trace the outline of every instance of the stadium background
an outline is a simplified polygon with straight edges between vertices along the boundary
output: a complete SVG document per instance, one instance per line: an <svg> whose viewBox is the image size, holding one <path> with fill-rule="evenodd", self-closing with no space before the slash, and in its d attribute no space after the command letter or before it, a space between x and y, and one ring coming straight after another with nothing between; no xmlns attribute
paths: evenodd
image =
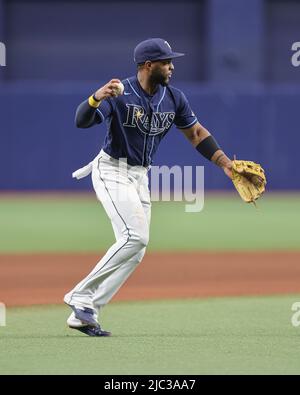
<svg viewBox="0 0 300 395"><path fill-rule="evenodd" d="M300 67L291 66L292 44L300 39L300 1L292 0L113 1L80 0L48 1L0 0L0 41L6 44L6 67L0 67L0 233L0 301L8 306L6 327L0 327L0 346L6 359L0 357L0 373L97 373L194 374L207 373L300 373L295 342L299 333L291 323L291 306L299 297L299 246L300 178L297 173L299 136ZM98 345L72 333L64 326L68 310L62 303L63 294L90 269L113 240L112 230L103 210L94 197L90 178L76 181L71 178L72 171L85 164L98 153L105 133L105 125L82 131L74 128L75 107L99 86L113 77L122 79L135 73L132 51L138 42L149 37L165 37L175 50L185 52L187 56L176 61L172 83L184 91L200 121L213 133L228 155L253 160L264 165L268 178L267 193L259 204L259 210L243 204L222 172L202 159L174 127L162 143L155 159L155 165L205 165L205 207L201 213L186 213L182 202L154 202L149 252L145 260L103 314L104 324L115 333L111 341ZM83 354L80 364L74 353L75 348ZM64 349L64 356L57 361L57 349ZM87 347L92 358L84 358ZM105 369L100 362L105 356ZM126 362L119 355L127 355Z"/></svg>

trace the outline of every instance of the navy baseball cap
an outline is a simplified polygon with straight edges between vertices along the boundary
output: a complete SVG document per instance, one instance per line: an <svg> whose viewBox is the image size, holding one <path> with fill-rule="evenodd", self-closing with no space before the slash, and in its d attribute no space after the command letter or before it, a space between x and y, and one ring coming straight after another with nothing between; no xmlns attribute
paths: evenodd
<svg viewBox="0 0 300 395"><path fill-rule="evenodd" d="M169 43L165 40L161 38L151 38L141 42L135 47L134 52L134 62L138 64L145 63L147 60L152 61L160 60L177 58L185 55L184 53L173 52L171 47Z"/></svg>

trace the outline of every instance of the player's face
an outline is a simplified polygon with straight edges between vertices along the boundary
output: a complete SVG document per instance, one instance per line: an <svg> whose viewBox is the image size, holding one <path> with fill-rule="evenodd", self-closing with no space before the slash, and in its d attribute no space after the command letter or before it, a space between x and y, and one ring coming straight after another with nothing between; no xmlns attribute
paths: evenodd
<svg viewBox="0 0 300 395"><path fill-rule="evenodd" d="M168 60L164 60L152 62L152 72L150 76L151 81L155 84L159 84L163 86L167 86L169 82L173 71L174 70L174 66L171 59L166 59Z"/></svg>

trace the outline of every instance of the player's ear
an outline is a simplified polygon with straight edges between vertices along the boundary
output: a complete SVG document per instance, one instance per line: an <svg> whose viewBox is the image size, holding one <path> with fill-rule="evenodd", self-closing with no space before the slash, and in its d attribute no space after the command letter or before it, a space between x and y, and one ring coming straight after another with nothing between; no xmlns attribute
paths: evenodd
<svg viewBox="0 0 300 395"><path fill-rule="evenodd" d="M146 68L146 69L150 70L152 65L152 62L147 60L144 64Z"/></svg>

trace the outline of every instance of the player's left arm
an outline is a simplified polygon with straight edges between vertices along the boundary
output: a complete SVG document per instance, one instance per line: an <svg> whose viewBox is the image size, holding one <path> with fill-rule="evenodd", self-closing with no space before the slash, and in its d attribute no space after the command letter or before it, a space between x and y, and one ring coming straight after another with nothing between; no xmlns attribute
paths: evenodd
<svg viewBox="0 0 300 395"><path fill-rule="evenodd" d="M232 162L226 155L210 132L197 121L193 126L185 129L180 129L186 137L197 150L198 152L224 170L225 174L230 178L232 178L232 171L231 173L232 166Z"/></svg>

